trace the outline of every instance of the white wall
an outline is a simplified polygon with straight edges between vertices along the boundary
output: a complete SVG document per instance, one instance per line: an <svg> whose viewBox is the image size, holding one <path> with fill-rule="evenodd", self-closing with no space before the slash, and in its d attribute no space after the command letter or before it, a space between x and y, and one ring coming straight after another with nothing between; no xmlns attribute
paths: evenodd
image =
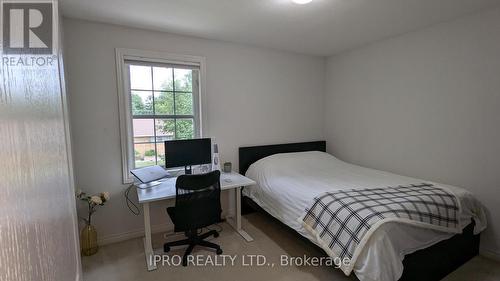
<svg viewBox="0 0 500 281"><path fill-rule="evenodd" d="M497 9L369 45L328 59L325 105L325 132L330 152L344 160L373 168L465 187L474 193L485 205L489 215L489 226L482 238L482 250L500 255L500 38L500 10Z"/></svg>
<svg viewBox="0 0 500 281"><path fill-rule="evenodd" d="M237 151L238 146L316 140L323 139L323 114L321 110L324 92L325 62L323 58L300 55L216 41L69 19L65 19L65 53L74 155L74 165L77 187L91 192L110 191L113 199L95 215L95 222L101 237L108 241L120 238L120 233L138 234L142 228L142 217L134 217L127 209L123 196L126 186L122 185L118 105L114 49L118 47L192 55L205 56L207 65L206 84L207 120L206 135L215 137L219 144L222 161L230 161L237 167L238 160ZM168 221L163 205L153 206L153 224L161 225Z"/></svg>

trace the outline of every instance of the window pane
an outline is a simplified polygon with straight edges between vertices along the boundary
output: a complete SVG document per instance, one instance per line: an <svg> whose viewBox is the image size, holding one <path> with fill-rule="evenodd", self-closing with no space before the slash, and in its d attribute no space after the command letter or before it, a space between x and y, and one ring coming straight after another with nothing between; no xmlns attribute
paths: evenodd
<svg viewBox="0 0 500 281"><path fill-rule="evenodd" d="M173 89L173 69L171 68L159 67L153 67L154 89L160 91L172 91Z"/></svg>
<svg viewBox="0 0 500 281"><path fill-rule="evenodd" d="M176 123L177 131L177 139L189 139L194 138L194 121L191 117L190 119L185 118L187 119L181 118L183 119L177 119Z"/></svg>
<svg viewBox="0 0 500 281"><path fill-rule="evenodd" d="M133 119L133 129L134 143L154 142L155 141L154 136L154 119Z"/></svg>
<svg viewBox="0 0 500 281"><path fill-rule="evenodd" d="M175 91L184 91L191 92L192 90L192 73L193 71L189 69L174 69L175 87Z"/></svg>
<svg viewBox="0 0 500 281"><path fill-rule="evenodd" d="M151 67L148 66L130 65L130 85L131 89L136 90L152 90L152 86Z"/></svg>
<svg viewBox="0 0 500 281"><path fill-rule="evenodd" d="M171 140L175 139L175 123L174 119L156 119L156 127L155 125L157 139L156 137L156 142L162 142L166 140Z"/></svg>
<svg viewBox="0 0 500 281"><path fill-rule="evenodd" d="M149 143L147 144L134 144L135 162L135 168L145 167L148 166L155 165L156 163L156 157L155 144L153 143Z"/></svg>
<svg viewBox="0 0 500 281"><path fill-rule="evenodd" d="M171 92L155 92L155 114L158 115L174 115L174 94Z"/></svg>
<svg viewBox="0 0 500 281"><path fill-rule="evenodd" d="M175 100L176 114L179 115L193 115L193 97L192 93L175 93Z"/></svg>
<svg viewBox="0 0 500 281"><path fill-rule="evenodd" d="M157 145L157 165L164 166L165 164L165 155L164 142L158 142Z"/></svg>
<svg viewBox="0 0 500 281"><path fill-rule="evenodd" d="M131 91L131 98L132 114L135 115L152 115L153 113L152 96L152 92L146 91Z"/></svg>

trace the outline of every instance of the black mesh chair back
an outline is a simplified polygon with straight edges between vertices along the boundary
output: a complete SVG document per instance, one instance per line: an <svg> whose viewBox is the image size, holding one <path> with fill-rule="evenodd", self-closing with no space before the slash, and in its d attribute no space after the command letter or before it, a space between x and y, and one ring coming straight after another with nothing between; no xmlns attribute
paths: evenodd
<svg viewBox="0 0 500 281"><path fill-rule="evenodd" d="M221 221L220 186L220 171L214 171L206 174L188 175L183 175L178 177L176 183L175 220L174 218L175 231L186 231L193 230L205 227Z"/></svg>

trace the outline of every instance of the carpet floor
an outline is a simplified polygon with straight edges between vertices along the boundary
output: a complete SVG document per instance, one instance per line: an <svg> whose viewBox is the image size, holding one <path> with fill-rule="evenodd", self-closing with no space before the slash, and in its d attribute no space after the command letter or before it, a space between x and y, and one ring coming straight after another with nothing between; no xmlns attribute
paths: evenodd
<svg viewBox="0 0 500 281"><path fill-rule="evenodd" d="M142 238L134 239L119 243L103 246L96 255L82 258L84 281L146 281L161 280L190 281L195 280L240 281L271 280L303 281L324 280L332 281L357 280L353 274L347 277L339 270L326 266L282 266L282 256L289 257L320 257L324 254L309 242L302 239L282 225L262 214L252 213L243 217L243 227L255 240L249 243L245 241L228 225L224 223L220 225L222 231L220 237L209 239L222 246L224 256L216 257L214 252L197 246L193 253L197 259L191 259L189 267L183 267L179 265L184 248L173 248L163 260L158 262L158 269L149 273L146 269ZM460 268L446 277L443 281L500 281L500 263L481 257L476 257ZM162 255L162 245L165 240L171 241L183 238L178 234L166 236L158 234L153 236L153 243L157 254Z"/></svg>

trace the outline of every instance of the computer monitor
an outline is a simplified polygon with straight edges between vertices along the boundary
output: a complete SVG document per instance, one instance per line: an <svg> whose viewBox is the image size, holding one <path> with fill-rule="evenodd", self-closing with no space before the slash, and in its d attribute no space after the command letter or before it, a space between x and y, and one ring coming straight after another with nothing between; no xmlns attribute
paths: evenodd
<svg viewBox="0 0 500 281"><path fill-rule="evenodd" d="M201 139L177 140L165 141L165 164L166 168L183 167L184 165L186 174L191 174L191 166L194 165L208 164L211 163L211 138L203 138Z"/></svg>

